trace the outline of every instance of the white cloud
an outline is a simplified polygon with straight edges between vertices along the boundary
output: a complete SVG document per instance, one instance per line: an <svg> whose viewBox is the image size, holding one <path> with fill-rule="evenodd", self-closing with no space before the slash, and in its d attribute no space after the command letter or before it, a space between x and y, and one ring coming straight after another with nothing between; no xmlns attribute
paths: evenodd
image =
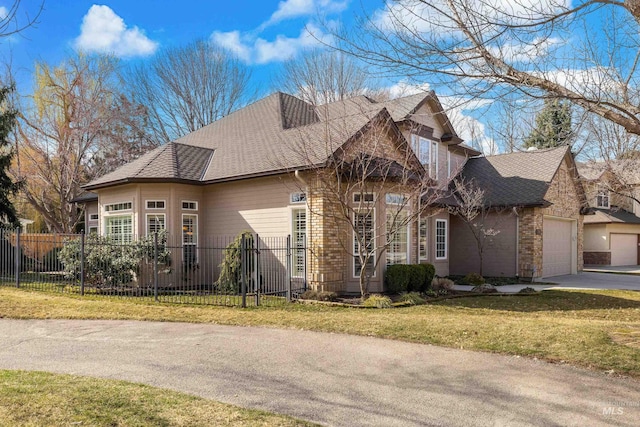
<svg viewBox="0 0 640 427"><path fill-rule="evenodd" d="M75 47L86 52L107 53L122 57L146 56L154 53L158 47L158 43L151 40L137 27L127 28L123 19L107 6L93 4L83 19L80 35L75 40Z"/></svg>
<svg viewBox="0 0 640 427"><path fill-rule="evenodd" d="M322 32L319 28L309 23L306 28L302 30L298 37L292 38L281 35L277 36L275 40L269 41L262 38L256 38L250 35L241 35L238 31L228 32L214 32L211 36L211 40L218 45L237 54L240 59L248 63L253 63L262 64L287 60L293 57L301 50L317 47L329 42L331 36Z"/></svg>
<svg viewBox="0 0 640 427"><path fill-rule="evenodd" d="M3 6L0 6L0 20L5 20L3 19L7 18L7 17L9 13L7 8Z"/></svg>
<svg viewBox="0 0 640 427"><path fill-rule="evenodd" d="M549 54L550 50L564 43L561 39L552 37L543 39L537 38L528 43L505 43L499 46L494 45L488 47L488 51L494 56L503 60L508 63L529 62Z"/></svg>
<svg viewBox="0 0 640 427"><path fill-rule="evenodd" d="M346 9L349 0L340 1L330 0L285 0L279 2L277 10L272 15L268 21L261 25L262 30L268 26L284 20L314 14L319 11L326 13L331 13L340 12Z"/></svg>

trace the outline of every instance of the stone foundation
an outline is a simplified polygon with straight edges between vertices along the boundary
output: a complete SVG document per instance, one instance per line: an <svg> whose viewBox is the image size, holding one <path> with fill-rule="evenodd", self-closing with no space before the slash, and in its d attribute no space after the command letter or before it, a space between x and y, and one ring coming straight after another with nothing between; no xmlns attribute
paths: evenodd
<svg viewBox="0 0 640 427"><path fill-rule="evenodd" d="M583 254L584 264L589 265L611 265L611 252L589 252L585 251Z"/></svg>

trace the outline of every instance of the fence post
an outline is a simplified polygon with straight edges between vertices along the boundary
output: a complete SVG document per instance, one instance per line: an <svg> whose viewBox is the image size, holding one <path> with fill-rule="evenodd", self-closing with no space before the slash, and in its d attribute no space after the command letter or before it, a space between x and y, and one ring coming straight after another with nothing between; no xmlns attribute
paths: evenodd
<svg viewBox="0 0 640 427"><path fill-rule="evenodd" d="M157 303L159 301L158 296L158 240L158 233L154 231L154 266L153 270L154 278L154 299Z"/></svg>
<svg viewBox="0 0 640 427"><path fill-rule="evenodd" d="M21 231L19 227L16 230L16 235L15 258L15 282L16 288L20 288L20 280L21 258L21 248L20 235Z"/></svg>
<svg viewBox="0 0 640 427"><path fill-rule="evenodd" d="M247 284L247 279L249 266L247 264L247 242L246 238L245 233L242 233L241 238L241 273L240 278L241 282L242 308L246 308Z"/></svg>
<svg viewBox="0 0 640 427"><path fill-rule="evenodd" d="M83 233L81 234L80 249L80 293L83 297L85 293L85 234Z"/></svg>
<svg viewBox="0 0 640 427"><path fill-rule="evenodd" d="M307 258L308 248L306 240L305 241L303 245L303 290L306 291L308 286L307 273Z"/></svg>
<svg viewBox="0 0 640 427"><path fill-rule="evenodd" d="M260 286L259 281L260 277L259 270L259 261L260 251L259 236L256 232L255 238L253 262L253 278L255 293L255 307L259 306L259 292Z"/></svg>
<svg viewBox="0 0 640 427"><path fill-rule="evenodd" d="M287 235L286 242L286 275L287 291L286 296L288 301L291 302L292 298L292 262L291 239L291 235Z"/></svg>

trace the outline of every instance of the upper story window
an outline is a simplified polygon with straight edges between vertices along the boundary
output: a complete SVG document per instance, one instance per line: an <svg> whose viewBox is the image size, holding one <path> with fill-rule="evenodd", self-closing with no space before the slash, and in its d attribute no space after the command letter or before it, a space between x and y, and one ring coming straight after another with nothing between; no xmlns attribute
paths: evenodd
<svg viewBox="0 0 640 427"><path fill-rule="evenodd" d="M291 194L290 198L290 202L293 203L303 203L307 201L306 193L302 192L296 192Z"/></svg>
<svg viewBox="0 0 640 427"><path fill-rule="evenodd" d="M99 215L96 213L94 214L90 214L89 216L89 220L92 221L97 221L99 219Z"/></svg>
<svg viewBox="0 0 640 427"><path fill-rule="evenodd" d="M596 207L601 208L610 208L610 196L609 191L603 190L602 190L598 192L596 199Z"/></svg>
<svg viewBox="0 0 640 427"><path fill-rule="evenodd" d="M182 201L182 209L185 210L191 210L193 211L198 210L198 202L192 201Z"/></svg>
<svg viewBox="0 0 640 427"><path fill-rule="evenodd" d="M387 193L386 196L386 204L397 205L405 205L407 201L406 197L404 195L400 194L391 193Z"/></svg>
<svg viewBox="0 0 640 427"><path fill-rule="evenodd" d="M362 202L369 203L374 202L374 194L372 193L354 193L353 195L353 199L354 203L358 203Z"/></svg>
<svg viewBox="0 0 640 427"><path fill-rule="evenodd" d="M417 135L411 135L411 141L412 147L416 155L422 164L428 171L430 177L437 180L438 162L438 144L436 141L432 141Z"/></svg>
<svg viewBox="0 0 640 427"><path fill-rule="evenodd" d="M123 202L121 203L108 204L104 206L105 213L106 212L111 212L120 211L131 210L132 208L132 202Z"/></svg>
<svg viewBox="0 0 640 427"><path fill-rule="evenodd" d="M148 200L147 199L146 204L147 209L165 209L165 201L163 200Z"/></svg>

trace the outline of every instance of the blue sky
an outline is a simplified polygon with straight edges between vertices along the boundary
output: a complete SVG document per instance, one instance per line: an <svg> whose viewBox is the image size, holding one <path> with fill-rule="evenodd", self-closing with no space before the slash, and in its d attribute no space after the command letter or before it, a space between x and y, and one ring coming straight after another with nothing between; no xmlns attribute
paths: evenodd
<svg viewBox="0 0 640 427"><path fill-rule="evenodd" d="M346 0L292 0L276 1L237 0L229 1L207 0L184 0L179 2L164 0L109 0L105 2L46 0L37 24L17 35L0 40L0 51L3 61L11 60L19 81L21 91L29 90L34 62L38 60L56 64L74 50L81 49L88 52L111 53L122 58L124 63L151 58L161 47L183 45L196 39L209 39L237 53L250 67L257 83L267 87L272 76L282 61L319 43L306 32L310 29L322 38L323 32L317 18L319 12L324 14L327 20L348 23L353 17L354 11L360 11L363 3ZM38 0L23 0L20 18L25 12L34 13ZM383 6L381 1L369 1L372 9ZM0 0L0 7L9 7L12 1Z"/></svg>

